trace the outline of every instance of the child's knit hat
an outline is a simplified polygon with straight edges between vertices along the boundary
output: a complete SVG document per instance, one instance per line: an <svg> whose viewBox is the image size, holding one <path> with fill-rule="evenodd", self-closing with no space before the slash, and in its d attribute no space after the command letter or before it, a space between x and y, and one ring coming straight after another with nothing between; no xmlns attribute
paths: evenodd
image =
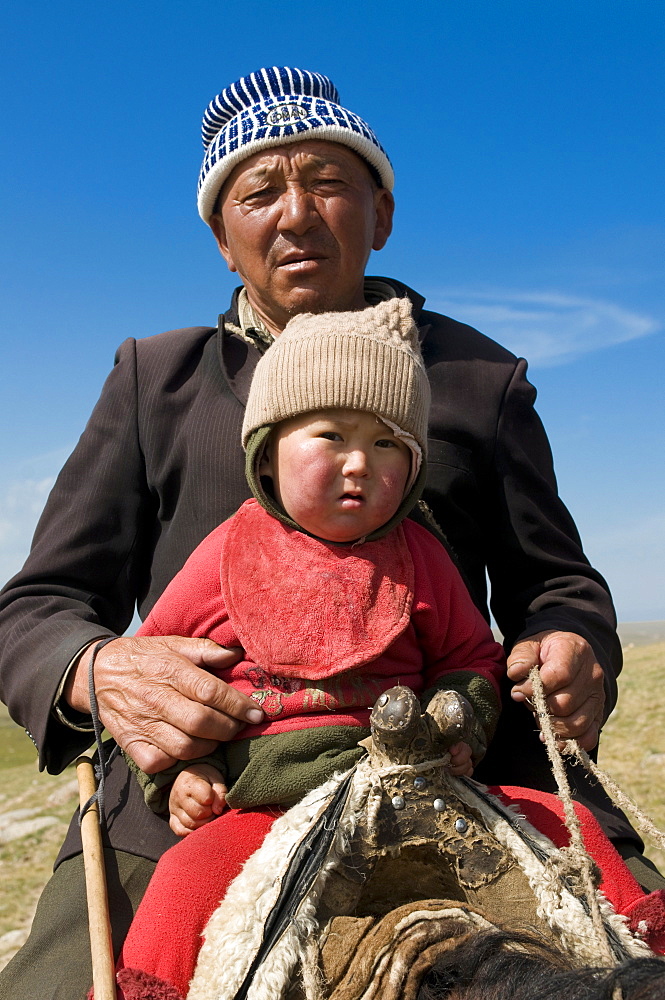
<svg viewBox="0 0 665 1000"><path fill-rule="evenodd" d="M410 299L395 297L360 311L301 314L292 319L258 363L252 381L242 428L242 444L246 448L251 432L264 425L271 425L310 411L342 408L369 411L411 435L422 450L426 451L430 390L418 343L418 331L412 316Z"/></svg>
<svg viewBox="0 0 665 1000"><path fill-rule="evenodd" d="M268 435L275 424L307 412L328 409L351 409L371 412L384 421L410 448L414 457L407 495L399 511L401 520L417 500L424 484L430 389L419 346L418 331L412 316L410 299L396 297L359 311L304 314L294 317L259 361L253 376L242 429L242 443L247 452L246 474L255 497L265 503L257 469Z"/></svg>

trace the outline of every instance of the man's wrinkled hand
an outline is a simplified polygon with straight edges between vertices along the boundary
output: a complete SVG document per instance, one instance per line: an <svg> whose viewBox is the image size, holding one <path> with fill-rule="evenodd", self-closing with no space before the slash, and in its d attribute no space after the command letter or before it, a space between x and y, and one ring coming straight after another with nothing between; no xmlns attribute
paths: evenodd
<svg viewBox="0 0 665 1000"><path fill-rule="evenodd" d="M598 663L592 648L584 638L572 632L545 631L516 643L508 658L508 678L515 683L510 696L517 702L524 701L531 710L533 691L527 675L534 666L539 667L548 710L552 717L553 727L558 739L576 739L583 749L590 750L597 744L603 717L605 698L603 669Z"/></svg>
<svg viewBox="0 0 665 1000"><path fill-rule="evenodd" d="M208 755L219 742L232 739L244 724L263 722L263 712L253 701L208 671L229 668L241 659L243 650L223 648L209 639L173 637L120 637L99 650L94 663L95 688L101 722L144 772L155 773L179 761ZM88 668L92 649L87 649L68 679L64 692L65 700L75 709L89 713Z"/></svg>

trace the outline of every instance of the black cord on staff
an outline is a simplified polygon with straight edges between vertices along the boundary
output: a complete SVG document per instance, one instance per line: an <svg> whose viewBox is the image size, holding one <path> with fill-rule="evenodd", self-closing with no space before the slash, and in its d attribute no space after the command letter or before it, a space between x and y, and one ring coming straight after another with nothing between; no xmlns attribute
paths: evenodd
<svg viewBox="0 0 665 1000"><path fill-rule="evenodd" d="M79 810L78 821L79 827L83 817L96 801L98 806L98 818L101 826L104 822L104 792L107 768L120 751L119 745L114 744L106 758L105 749L102 740L103 727L100 719L94 683L94 665L97 654L104 646L118 638L116 635L103 639L94 645L90 659L88 675L90 708L97 751L98 761L95 765L95 776L97 783L97 790Z"/></svg>

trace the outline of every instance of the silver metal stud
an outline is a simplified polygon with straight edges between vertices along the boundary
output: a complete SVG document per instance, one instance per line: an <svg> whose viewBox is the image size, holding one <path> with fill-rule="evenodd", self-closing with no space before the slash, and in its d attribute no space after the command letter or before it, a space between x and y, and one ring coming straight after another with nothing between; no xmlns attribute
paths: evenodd
<svg viewBox="0 0 665 1000"><path fill-rule="evenodd" d="M381 707L385 706L388 702L389 698L387 693L383 693L379 698L377 704Z"/></svg>
<svg viewBox="0 0 665 1000"><path fill-rule="evenodd" d="M405 802L404 798L400 795L395 795L392 799L392 805L395 810L402 810L405 806Z"/></svg>
<svg viewBox="0 0 665 1000"><path fill-rule="evenodd" d="M446 808L445 800L439 797L434 800L433 805L434 810L438 812L444 812Z"/></svg>
<svg viewBox="0 0 665 1000"><path fill-rule="evenodd" d="M418 790L424 790L427 786L427 782L425 778L421 776L418 776L414 778L413 784L414 788Z"/></svg>
<svg viewBox="0 0 665 1000"><path fill-rule="evenodd" d="M456 820L455 824L455 828L458 833L463 834L467 832L468 826L468 822L463 818L461 817Z"/></svg>

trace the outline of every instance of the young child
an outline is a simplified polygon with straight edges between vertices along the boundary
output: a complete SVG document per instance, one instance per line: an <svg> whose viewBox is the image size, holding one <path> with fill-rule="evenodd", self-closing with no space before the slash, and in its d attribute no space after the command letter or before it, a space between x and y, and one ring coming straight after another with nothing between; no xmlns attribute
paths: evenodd
<svg viewBox="0 0 665 1000"><path fill-rule="evenodd" d="M469 776L492 736L500 708L498 682L505 669L504 652L475 606L443 545L427 530L406 517L424 487L429 388L408 299L392 299L359 312L295 316L259 362L252 382L242 433L248 480L254 496L200 544L152 610L138 634L207 637L223 646L244 648L244 659L219 676L256 700L265 714L265 722L247 727L211 756L153 776L140 775L149 802L160 812L169 808L172 830L187 837L162 856L125 943L119 966L142 969L186 991L207 920L246 859L257 848L279 812L338 772L353 766L365 752L357 743L369 735L369 712L380 694L398 683L410 686L426 704L443 687L465 694L477 716L471 740L451 747L451 773Z"/></svg>
<svg viewBox="0 0 665 1000"><path fill-rule="evenodd" d="M451 747L451 773L469 775L492 736L499 710L498 683L505 660L442 545L427 530L404 518L417 501L424 483L429 390L408 299L393 299L359 312L295 317L259 362L251 387L242 432L248 480L255 497L203 541L157 603L138 634L207 637L226 647L243 646L246 658L219 676L257 701L267 716L262 724L250 726L210 756L149 777L139 774L149 804L159 812L169 810L172 830L182 836L215 818L225 807L246 808L269 804L290 805L337 770L349 768L363 753L357 742L368 735L368 712L382 691L403 682L428 699L441 687L457 689L469 699L477 716L474 751L464 742Z"/></svg>

